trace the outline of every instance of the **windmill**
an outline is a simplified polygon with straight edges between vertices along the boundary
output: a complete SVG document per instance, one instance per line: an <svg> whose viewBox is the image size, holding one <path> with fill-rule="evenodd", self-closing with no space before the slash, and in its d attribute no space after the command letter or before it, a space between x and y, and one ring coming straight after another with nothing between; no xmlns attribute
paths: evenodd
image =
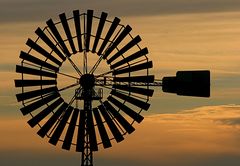
<svg viewBox="0 0 240 166"><path fill-rule="evenodd" d="M147 55L149 49L140 45L141 40L140 36L134 36L131 34L132 28L128 25L124 25L120 23L120 19L116 17L111 20L108 19L108 13L102 12L100 16L95 16L93 10L89 10L85 13L80 13L79 10L74 10L72 16L68 18L65 13L59 15L60 21L56 22L50 19L46 22L47 26L42 29L38 27L35 32L37 36L36 40L28 39L26 44L30 49L26 52L22 50L20 54L21 64L16 66L16 72L20 74L21 79L15 79L15 86L21 88L21 92L16 95L18 102L22 102L23 107L20 109L23 115L27 115L30 117L28 124L32 127L39 127L37 134L42 137L47 137L50 143L54 145L61 144L62 148L68 150L72 148L82 153L81 166L93 166L93 152L98 151L100 146L104 148L112 147L112 142L119 142L123 141L126 135L135 131L134 124L139 123L144 119L141 113L148 110L150 106L149 100L152 96L154 91L151 87L155 86L162 87L163 92L174 93L187 96L210 97L210 72L206 70L198 71L178 71L175 76L165 77L161 80L155 80L154 75L150 75L150 70L153 66ZM74 72L74 74L64 70L64 63L68 63ZM68 82L68 78L72 80L72 83ZM94 56L95 60L91 60Z"/></svg>

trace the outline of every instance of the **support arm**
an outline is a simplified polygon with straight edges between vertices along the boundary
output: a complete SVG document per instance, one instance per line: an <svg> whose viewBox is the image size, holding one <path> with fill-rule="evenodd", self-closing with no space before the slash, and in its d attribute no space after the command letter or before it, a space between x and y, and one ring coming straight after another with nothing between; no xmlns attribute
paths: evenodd
<svg viewBox="0 0 240 166"><path fill-rule="evenodd" d="M208 70L199 70L197 71L178 71L175 76L168 77L164 77L162 78L164 79L160 80L155 79L153 83L139 82L115 82L113 81L113 77L100 77L96 79L95 85L104 86L120 85L141 86L161 86L163 91L163 92L170 93L175 93L178 95L185 96L206 97L210 97L210 71Z"/></svg>

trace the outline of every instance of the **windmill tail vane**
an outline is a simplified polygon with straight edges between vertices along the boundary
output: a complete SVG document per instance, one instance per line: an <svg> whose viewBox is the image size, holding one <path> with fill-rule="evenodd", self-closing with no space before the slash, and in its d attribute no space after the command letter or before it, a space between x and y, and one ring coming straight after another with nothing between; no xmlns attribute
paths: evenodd
<svg viewBox="0 0 240 166"><path fill-rule="evenodd" d="M20 110L24 116L29 116L28 124L32 127L39 127L37 134L43 138L47 137L50 144L54 145L61 144L62 149L69 150L73 148L78 152L82 153L81 166L93 166L93 152L98 151L99 147L108 148L112 147L113 141L118 143L124 140L127 135L135 131L134 124L142 122L144 118L141 114L149 109L150 105L149 100L153 95L153 87L161 87L163 92L172 93L183 96L210 97L210 71L206 70L186 71L178 71L175 76L165 77L161 80L154 79L154 75L149 74L153 64L148 57L148 48L141 46L141 37L132 35L132 28L128 25L122 25L120 20L117 16L112 20L108 19L108 13L102 12L100 16L95 16L93 9L81 14L79 10L74 10L71 17L67 17L65 13L59 15L59 22L54 22L51 18L46 22L46 26L42 29L38 27L34 34L38 35L36 40L28 39L26 43L30 50L20 52L21 64L16 66L16 71L21 78L15 80L15 85L20 91L16 96L18 102L21 102L23 106ZM71 68L71 72L65 67L66 63Z"/></svg>

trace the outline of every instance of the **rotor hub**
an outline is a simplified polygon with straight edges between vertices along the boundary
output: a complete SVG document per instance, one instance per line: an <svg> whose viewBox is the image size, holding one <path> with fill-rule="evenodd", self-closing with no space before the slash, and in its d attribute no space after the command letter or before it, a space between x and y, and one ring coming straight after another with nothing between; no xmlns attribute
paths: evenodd
<svg viewBox="0 0 240 166"><path fill-rule="evenodd" d="M86 74L82 75L79 82L80 84L83 88L83 89L88 90L89 90L93 88L95 84L95 78L93 74Z"/></svg>

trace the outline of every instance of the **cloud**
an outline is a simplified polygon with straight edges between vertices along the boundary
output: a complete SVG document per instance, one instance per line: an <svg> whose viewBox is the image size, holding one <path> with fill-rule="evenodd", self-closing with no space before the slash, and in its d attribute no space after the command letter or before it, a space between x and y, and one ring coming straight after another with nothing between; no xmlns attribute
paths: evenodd
<svg viewBox="0 0 240 166"><path fill-rule="evenodd" d="M231 118L218 120L224 124L231 125L232 125L236 126L234 125L239 126L240 124L240 117L236 118Z"/></svg>
<svg viewBox="0 0 240 166"><path fill-rule="evenodd" d="M130 162L132 166L143 166L147 164L151 166L157 166L161 165L168 166L212 166L213 165L228 166L230 162L232 166L237 166L240 162L240 144L239 140L240 132L240 126L235 123L236 119L240 117L240 105L219 105L217 106L211 106L199 107L194 109L181 111L175 114L159 114L147 116L141 125L135 125L136 130L133 134L125 136L126 140L117 144L113 142L113 147L104 150L100 147L100 152L95 153L94 157L97 165L101 166L106 165L120 165L120 163L127 166ZM26 120L7 120L1 119L1 125L0 132L5 134L0 138L2 143L0 153L6 152L9 154L17 155L21 150L21 154L33 154L32 158L46 166L53 164L57 165L59 162L63 163L71 159L76 163L76 157L80 154L74 154L74 150L69 152L60 149L61 144L55 147L47 143L47 139L41 139L35 134L37 130L26 126ZM50 156L55 160L50 164L48 162ZM5 159L0 162L6 162L9 157L5 155ZM223 123L222 119L228 119L228 123ZM14 141L17 136L19 141ZM11 161L10 166L15 165ZM41 154L41 158L36 156ZM23 159L20 163L24 164ZM28 163L33 160L25 161Z"/></svg>
<svg viewBox="0 0 240 166"><path fill-rule="evenodd" d="M94 9L99 12L100 11L105 11L109 12L115 16L129 16L162 15L168 14L189 13L201 13L206 12L229 11L238 11L240 8L240 2L235 0L175 0L167 0L169 1L161 0L124 0L120 1L116 0L108 1L110 0L103 0L99 1L95 0L69 0L71 1L57 0L48 1L46 0L33 0L35 1L25 0L20 1L14 0L5 0L0 2L0 22L25 21L35 21L44 19L44 20L57 14L65 11L69 12L74 9L79 8L83 11L90 9Z"/></svg>
<svg viewBox="0 0 240 166"><path fill-rule="evenodd" d="M198 124L198 122L203 123L203 122L218 126L216 125L219 125L214 123L215 122L227 120L230 123L224 123L222 124L234 125L236 124L240 117L240 105L230 104L229 105L209 106L204 106L193 109L181 111L175 114L160 114L149 116L146 119L147 121L157 123L169 123L174 122L172 123L189 124Z"/></svg>
<svg viewBox="0 0 240 166"><path fill-rule="evenodd" d="M146 117L144 122L138 127L135 133L128 137L126 141L114 147L106 152L104 151L99 155L104 158L108 154L119 154L122 160L130 158L137 161L148 162L152 166L162 165L167 166L200 166L205 165L209 166L216 165L226 166L230 163L235 166L240 162L238 158L240 155L239 130L240 126L236 126L235 124L228 124L218 122L224 118L230 119L235 117L236 118L240 117L240 105L220 105L218 106L209 106L199 107L194 109L182 111L175 114L159 114L148 116Z"/></svg>

